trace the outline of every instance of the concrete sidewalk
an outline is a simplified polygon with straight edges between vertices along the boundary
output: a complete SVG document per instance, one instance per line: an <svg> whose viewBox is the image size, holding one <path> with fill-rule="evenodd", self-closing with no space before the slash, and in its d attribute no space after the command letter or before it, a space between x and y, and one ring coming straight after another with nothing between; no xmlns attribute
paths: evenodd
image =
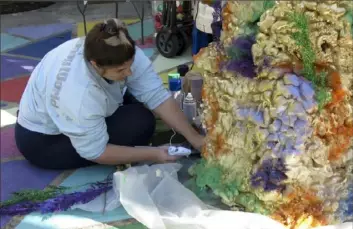
<svg viewBox="0 0 353 229"><path fill-rule="evenodd" d="M1 15L1 30L2 32L7 29L21 26L34 25L48 24L61 23L70 23L75 24L83 21L82 16L77 8L77 4L76 1L72 1L68 2L58 2L48 7L37 10L15 14ZM115 17L115 4L107 2L107 3L92 4L88 4L86 11L86 21L93 21L100 20L112 17ZM124 1L125 2L119 2L118 18L122 18L139 18L138 17L132 4ZM145 18L150 17L152 13L151 5L149 1L145 1ZM136 1L135 4L137 9L141 10L141 5L143 1Z"/></svg>

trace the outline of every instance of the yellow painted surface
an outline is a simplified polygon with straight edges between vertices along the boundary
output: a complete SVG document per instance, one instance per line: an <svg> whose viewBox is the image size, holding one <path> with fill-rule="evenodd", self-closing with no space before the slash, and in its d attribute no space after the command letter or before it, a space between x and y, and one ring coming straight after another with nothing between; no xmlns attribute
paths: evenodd
<svg viewBox="0 0 353 229"><path fill-rule="evenodd" d="M85 35L84 32L84 24L82 21L81 23L77 23L77 36L80 37ZM91 21L86 23L87 29L87 31L90 31L93 27L96 24L102 22L100 21ZM123 19L123 20L127 25L139 22L140 20L137 18L133 19Z"/></svg>

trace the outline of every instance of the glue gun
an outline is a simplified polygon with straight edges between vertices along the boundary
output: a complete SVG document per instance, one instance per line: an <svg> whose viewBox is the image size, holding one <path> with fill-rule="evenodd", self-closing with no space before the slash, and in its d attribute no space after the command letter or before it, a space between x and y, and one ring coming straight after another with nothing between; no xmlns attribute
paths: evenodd
<svg viewBox="0 0 353 229"><path fill-rule="evenodd" d="M179 146L179 147L174 146L170 146L168 149L168 154L172 156L189 156L191 154L191 150L184 147Z"/></svg>

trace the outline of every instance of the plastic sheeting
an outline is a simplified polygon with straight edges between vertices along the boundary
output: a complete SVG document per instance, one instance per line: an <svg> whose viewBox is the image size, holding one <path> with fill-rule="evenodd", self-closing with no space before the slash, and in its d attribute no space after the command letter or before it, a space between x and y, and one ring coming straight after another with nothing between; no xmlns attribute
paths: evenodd
<svg viewBox="0 0 353 229"><path fill-rule="evenodd" d="M185 187L178 181L177 172L181 169L182 165L173 163L174 164L161 164L149 166L148 165L132 167L124 171L119 171L114 174L114 190L87 204L74 207L89 211L102 211L105 206L105 210L111 210L121 205L124 207L128 214L149 228L154 229L233 229L236 227L238 229L286 229L283 225L266 216L250 213L221 210L208 205L202 202L195 194ZM353 229L353 223L350 222L339 225L319 227L314 229Z"/></svg>

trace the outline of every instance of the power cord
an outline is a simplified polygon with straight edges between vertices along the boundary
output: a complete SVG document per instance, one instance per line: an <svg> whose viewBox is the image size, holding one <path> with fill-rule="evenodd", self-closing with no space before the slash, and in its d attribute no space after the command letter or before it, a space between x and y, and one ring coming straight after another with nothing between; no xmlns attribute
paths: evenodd
<svg viewBox="0 0 353 229"><path fill-rule="evenodd" d="M176 135L176 133L174 129L172 127L173 134L170 139L169 141L169 145L172 146L172 140Z"/></svg>

